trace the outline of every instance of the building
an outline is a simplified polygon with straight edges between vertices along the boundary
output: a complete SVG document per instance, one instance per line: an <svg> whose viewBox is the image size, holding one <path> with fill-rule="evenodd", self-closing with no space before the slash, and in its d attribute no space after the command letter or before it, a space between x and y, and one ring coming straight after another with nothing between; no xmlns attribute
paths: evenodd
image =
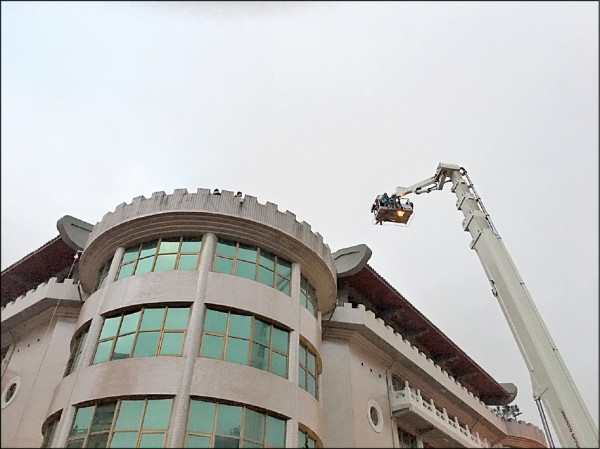
<svg viewBox="0 0 600 449"><path fill-rule="evenodd" d="M514 384L499 384L367 264L372 251L364 244L331 252L321 236L289 212L280 212L274 203L259 204L255 197L180 189L169 195L159 192L120 205L94 226L66 215L57 223L60 235L2 272L2 447L546 447L541 429L521 421L502 420L488 406L508 404L517 396Z"/></svg>

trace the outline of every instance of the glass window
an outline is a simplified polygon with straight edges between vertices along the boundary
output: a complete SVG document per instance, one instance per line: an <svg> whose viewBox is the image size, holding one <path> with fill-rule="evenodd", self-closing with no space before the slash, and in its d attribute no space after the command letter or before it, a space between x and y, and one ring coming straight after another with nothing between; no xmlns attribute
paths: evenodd
<svg viewBox="0 0 600 449"><path fill-rule="evenodd" d="M99 274L98 280L95 291L101 288L105 285L109 270L112 262L112 258L104 264L99 273Z"/></svg>
<svg viewBox="0 0 600 449"><path fill-rule="evenodd" d="M85 341L89 331L89 328L86 328L75 337L71 345L71 351L70 355L65 371L64 376L71 374L74 370L78 368L78 364Z"/></svg>
<svg viewBox="0 0 600 449"><path fill-rule="evenodd" d="M316 448L318 447L317 442L314 438L311 437L308 433L301 430L299 430L298 433L298 447L301 448Z"/></svg>
<svg viewBox="0 0 600 449"><path fill-rule="evenodd" d="M287 369L289 332L278 328L251 315L242 315L231 312L225 312L207 309L200 351L200 356L223 359L231 362L243 364L274 373L283 377L287 378Z"/></svg>
<svg viewBox="0 0 600 449"><path fill-rule="evenodd" d="M300 304L308 310L312 314L316 317L317 313L317 306L316 291L304 276L302 276L301 279L300 300Z"/></svg>
<svg viewBox="0 0 600 449"><path fill-rule="evenodd" d="M67 442L67 447L108 447L142 447L162 447L164 443L164 436L167 429L171 411L172 399L143 399L129 400L124 399L116 401L104 402L85 407L78 408ZM149 428L152 432L146 432Z"/></svg>
<svg viewBox="0 0 600 449"><path fill-rule="evenodd" d="M285 439L285 420L280 419L262 412L257 411L241 405L235 405L211 402L192 398L188 418L186 441L186 447L284 447Z"/></svg>
<svg viewBox="0 0 600 449"><path fill-rule="evenodd" d="M55 418L47 427L46 430L43 435L43 439L41 447L46 448L50 447L50 445L54 436L58 421L59 418Z"/></svg>
<svg viewBox="0 0 600 449"><path fill-rule="evenodd" d="M185 270L194 270L197 268L201 247L201 239L198 237L178 237L174 238L165 238L143 243L126 249L118 271L117 280L138 274L156 271Z"/></svg>
<svg viewBox="0 0 600 449"><path fill-rule="evenodd" d="M317 381L318 377L316 360L316 356L309 347L302 343L300 343L299 352L299 369L298 373L299 381L299 386L309 392L313 396L318 399L318 383Z"/></svg>
<svg viewBox="0 0 600 449"><path fill-rule="evenodd" d="M185 307L168 306L159 308L145 308L139 311L125 313L105 320L93 361L93 364L111 360L133 357L143 357L161 355L181 355L187 329L187 324L189 316L189 306Z"/></svg>
<svg viewBox="0 0 600 449"><path fill-rule="evenodd" d="M290 291L291 263L278 257L274 254L261 248L241 243L223 240L219 240L217 244L216 253L213 269L216 272L231 274L248 279L252 279L275 288L289 296Z"/></svg>

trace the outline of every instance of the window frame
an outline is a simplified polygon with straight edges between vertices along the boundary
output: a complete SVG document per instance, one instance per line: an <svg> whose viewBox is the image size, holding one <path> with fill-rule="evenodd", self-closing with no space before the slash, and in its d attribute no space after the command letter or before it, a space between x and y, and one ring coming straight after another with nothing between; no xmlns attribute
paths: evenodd
<svg viewBox="0 0 600 449"><path fill-rule="evenodd" d="M160 271L196 271L199 265L202 251L202 236L176 236L174 237L162 237L147 241L128 247L122 257L115 278L116 281L137 275L151 272L155 272L156 265L160 256L165 256L174 255L175 257L173 268L168 270L157 270ZM180 264L182 256L188 256L191 255L198 255L194 269L190 268L181 269ZM179 239L176 251L169 251L161 252L161 243L174 242L175 239ZM144 261L152 258L152 261L149 270L138 274L138 268L140 261ZM189 242L199 242L199 247L198 251L182 251L184 244ZM121 277L121 270L125 267L132 267L130 273ZM124 261L126 254L136 254L133 258ZM142 255L143 251L151 250L153 249L152 253ZM144 248L148 245L154 245L154 248ZM135 253L131 251L137 248Z"/></svg>
<svg viewBox="0 0 600 449"><path fill-rule="evenodd" d="M290 297L291 292L292 262L291 262L268 250L255 245L248 244L241 242L219 238L216 246L212 270L214 272L228 274L247 279L251 279L245 276L238 275L238 267L251 262L254 266L252 280L271 287ZM260 278L261 268L272 273L273 280L270 284L263 282ZM224 271L216 267L220 260L231 260L231 272ZM220 243L222 245L233 246L234 250L233 255L218 252ZM240 254L240 248L244 251L255 251L255 257L253 261ZM283 290L278 287L280 278L286 281L286 289ZM269 260L272 256L273 264L273 268L270 267L262 261L265 259ZM288 272L287 275L280 271L280 266L285 267Z"/></svg>
<svg viewBox="0 0 600 449"><path fill-rule="evenodd" d="M287 427L287 419L276 416L270 413L253 408L241 403L231 403L195 397L191 397L186 426L184 447L189 447L188 442L190 436L195 436L204 437L209 439L208 447L215 447L215 440L217 437L237 439L238 447L246 447L245 443L249 443L266 448L285 447L285 443ZM210 433L189 429L191 416L190 415L194 401L215 405L211 423L211 428ZM229 406L236 407L241 409L241 415L238 435L229 435L218 432L219 406ZM262 441L255 440L246 435L246 419L248 410L263 416L263 420ZM269 438L269 418L279 421L283 428L282 445L272 445L268 444Z"/></svg>
<svg viewBox="0 0 600 449"><path fill-rule="evenodd" d="M319 374L318 357L315 351L307 344L301 340L299 344L298 368L299 372L298 371L299 379L298 386L306 391L317 400L319 400ZM309 357L310 353L315 359L315 370L314 375L310 372L308 363ZM314 395L308 388L308 383L309 377L313 379L315 383L315 390ZM300 385L300 379L301 371L304 376L304 385ZM305 356L303 361L299 355L302 353L303 348Z"/></svg>
<svg viewBox="0 0 600 449"><path fill-rule="evenodd" d="M210 358L238 363L233 361L227 360L227 352L228 344L230 339L243 340L248 342L248 349L244 365L259 369L279 376L288 379L289 377L289 356L290 334L289 330L281 328L266 320L260 318L250 313L246 314L239 313L235 311L207 308L203 328L199 353L200 357ZM248 333L248 338L230 334L231 316L245 316L250 317L250 329ZM206 330L206 320L208 315L208 311L222 313L227 315L224 334L211 330ZM222 338L220 358L214 357L203 354L205 339L205 335L208 335ZM268 365L268 369L263 369L252 365L253 343L269 350ZM262 342L257 340L254 335L255 324L256 320L269 326L269 347ZM286 333L287 339L287 352L283 353L280 349L274 347L273 328ZM286 371L284 376L272 371L273 367L273 352L285 358Z"/></svg>
<svg viewBox="0 0 600 449"><path fill-rule="evenodd" d="M188 331L191 314L191 304L185 305L163 305L160 307L155 307L151 306L123 312L110 316L104 317L104 321L95 349L91 362L91 365L129 358L144 357L169 356L182 356ZM159 332L159 335L154 354L150 355L134 356L140 334L153 333ZM172 328L165 329L168 313L170 309L187 309L187 319L185 328ZM182 341L179 354L161 354L165 334L171 334L169 333L182 334ZM160 310L163 309L163 316L161 321L160 328L145 329L141 329L146 310ZM129 336L133 334L133 340L127 357L114 358L114 352L120 338ZM114 333L107 337L101 338L106 321L120 316L119 322ZM136 325L134 330L129 330L122 334L120 333L123 323L124 317L139 314ZM106 360L96 361L99 345L112 340Z"/></svg>
<svg viewBox="0 0 600 449"><path fill-rule="evenodd" d="M300 291L300 304L305 308L316 318L318 311L317 306L318 302L317 299L316 290L310 283L306 277L301 276ZM312 312L308 305L310 303L312 307ZM312 292L312 295L308 294Z"/></svg>
<svg viewBox="0 0 600 449"><path fill-rule="evenodd" d="M65 447L86 447L91 436L107 434L105 447L111 447L112 440L114 436L115 432L137 432L135 447L139 447L143 435L152 434L163 434L163 441L162 448L166 443L166 438L173 410L173 397L124 397L116 400L100 401L90 404L77 407L67 438ZM114 430L118 420L123 401L144 401L143 409L140 415L140 420L136 431L134 428L124 430L120 429ZM144 426L148 409L149 401L158 401L161 400L170 400L170 408L166 428L151 428L145 429ZM99 406L108 405L115 404L110 425L108 429L92 431L92 426L96 417L96 412ZM89 407L93 407L87 430L83 436L79 435L75 438L72 434L76 419L79 411ZM82 441L82 446L69 446L69 443Z"/></svg>
<svg viewBox="0 0 600 449"><path fill-rule="evenodd" d="M70 355L64 372L63 377L65 377L71 374L76 371L79 367L80 359L89 331L89 324L72 339L71 346Z"/></svg>

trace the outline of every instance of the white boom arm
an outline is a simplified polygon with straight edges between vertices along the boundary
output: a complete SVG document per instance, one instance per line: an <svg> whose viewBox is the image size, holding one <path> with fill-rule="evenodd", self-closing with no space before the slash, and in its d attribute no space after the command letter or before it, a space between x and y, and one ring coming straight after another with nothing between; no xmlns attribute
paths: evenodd
<svg viewBox="0 0 600 449"><path fill-rule="evenodd" d="M439 163L435 176L409 187L398 187L395 194L402 196L412 193L419 194L442 189L445 182L452 182L452 190L457 197L456 207L464 214L463 230L470 233L472 237L471 248L476 251L492 287L492 292L497 298L529 371L533 388L534 398L542 402L560 442L563 447L599 447L598 431L587 409L569 372L509 254L464 169L456 165Z"/></svg>

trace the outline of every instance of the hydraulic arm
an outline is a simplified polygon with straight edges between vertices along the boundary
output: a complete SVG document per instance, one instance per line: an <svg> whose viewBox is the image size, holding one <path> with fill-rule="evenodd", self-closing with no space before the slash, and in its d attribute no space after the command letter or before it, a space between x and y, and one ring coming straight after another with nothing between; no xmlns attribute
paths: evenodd
<svg viewBox="0 0 600 449"><path fill-rule="evenodd" d="M470 246L478 255L492 288L493 295L497 298L529 371L533 388L534 400L542 402L560 442L563 447L599 447L598 431L533 301L509 254L464 169L456 165L440 163L434 176L412 186L396 188L396 196L401 197L411 193L420 194L442 189L447 182L452 182L452 190L457 198L456 206L464 215L463 230L470 233L472 237Z"/></svg>

